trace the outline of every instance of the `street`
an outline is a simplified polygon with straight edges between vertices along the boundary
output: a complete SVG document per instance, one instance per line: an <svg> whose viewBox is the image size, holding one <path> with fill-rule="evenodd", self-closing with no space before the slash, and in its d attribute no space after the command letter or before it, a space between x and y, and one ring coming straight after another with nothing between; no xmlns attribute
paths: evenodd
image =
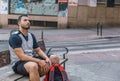
<svg viewBox="0 0 120 81"><path fill-rule="evenodd" d="M96 32L95 29L75 29L61 30L43 30L44 32L44 38L47 49L51 48L50 47L60 46L67 47L69 50L69 54L68 52L67 56L69 59L66 63L66 71L67 71L70 78L70 81L110 81L119 81L120 79L120 67L120 44L120 39L119 34L120 28L116 28L107 30L109 29L104 30L104 31L103 37L96 36ZM9 31L10 33L11 29L1 29L0 32L1 41L0 42L0 47L2 50L7 49L8 49L8 45ZM30 32L34 33L37 38L37 40L41 40L41 30L30 30ZM6 70L0 69L0 75L1 75L7 71L8 71L8 69ZM59 53L64 52L58 49L55 53ZM5 32L7 33L2 33ZM114 32L115 31L117 32Z"/></svg>

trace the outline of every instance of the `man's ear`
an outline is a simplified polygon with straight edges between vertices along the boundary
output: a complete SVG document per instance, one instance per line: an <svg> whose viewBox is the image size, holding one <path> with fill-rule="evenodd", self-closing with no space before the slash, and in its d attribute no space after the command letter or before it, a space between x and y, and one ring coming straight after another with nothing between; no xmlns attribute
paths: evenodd
<svg viewBox="0 0 120 81"><path fill-rule="evenodd" d="M19 27L20 24L20 21L17 23Z"/></svg>

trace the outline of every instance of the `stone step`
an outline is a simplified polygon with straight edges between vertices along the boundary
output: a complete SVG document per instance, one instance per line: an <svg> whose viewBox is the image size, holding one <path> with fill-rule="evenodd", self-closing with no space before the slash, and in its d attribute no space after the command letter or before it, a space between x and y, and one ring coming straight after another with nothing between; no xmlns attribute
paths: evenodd
<svg viewBox="0 0 120 81"><path fill-rule="evenodd" d="M0 81L14 81L19 78L22 77L21 79L17 80L18 81L29 81L29 78L27 77L23 77L23 75L21 75L14 73L12 69L11 70L12 66L10 65L6 65L8 66L1 67L0 70ZM40 77L40 81L42 81L44 79L44 75L43 77ZM2 72L1 73L1 71L2 71Z"/></svg>

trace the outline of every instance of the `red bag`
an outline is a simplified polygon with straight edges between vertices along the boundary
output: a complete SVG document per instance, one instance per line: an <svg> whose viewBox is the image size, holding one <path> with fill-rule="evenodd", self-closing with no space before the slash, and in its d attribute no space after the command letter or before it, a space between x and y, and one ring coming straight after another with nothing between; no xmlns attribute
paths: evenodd
<svg viewBox="0 0 120 81"><path fill-rule="evenodd" d="M44 81L70 81L68 78L67 73L64 68L64 67L58 64L54 64L50 69L50 70L44 79Z"/></svg>

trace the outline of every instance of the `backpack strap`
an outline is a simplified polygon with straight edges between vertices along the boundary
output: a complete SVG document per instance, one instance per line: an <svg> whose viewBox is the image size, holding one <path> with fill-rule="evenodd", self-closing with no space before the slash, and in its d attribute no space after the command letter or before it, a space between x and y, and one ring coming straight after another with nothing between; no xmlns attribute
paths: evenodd
<svg viewBox="0 0 120 81"><path fill-rule="evenodd" d="M55 68L54 65L50 68L49 77L49 81L54 81L54 72Z"/></svg>
<svg viewBox="0 0 120 81"><path fill-rule="evenodd" d="M58 67L62 75L63 81L69 81L68 76L63 66L59 65Z"/></svg>
<svg viewBox="0 0 120 81"><path fill-rule="evenodd" d="M45 79L44 77L44 81L54 81L54 69L55 69L53 65L50 69L51 70L47 73Z"/></svg>

